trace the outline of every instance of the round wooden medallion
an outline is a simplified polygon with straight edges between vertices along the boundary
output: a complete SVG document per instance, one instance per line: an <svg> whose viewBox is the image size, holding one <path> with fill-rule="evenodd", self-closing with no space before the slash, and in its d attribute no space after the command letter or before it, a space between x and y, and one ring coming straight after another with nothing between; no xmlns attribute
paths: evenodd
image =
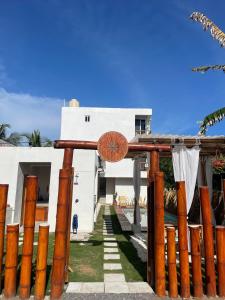
<svg viewBox="0 0 225 300"><path fill-rule="evenodd" d="M111 162L116 162L122 160L126 155L128 151L128 143L126 139L121 133L113 131L111 131L102 135L99 140L97 146L98 151L101 158L106 161Z"/></svg>

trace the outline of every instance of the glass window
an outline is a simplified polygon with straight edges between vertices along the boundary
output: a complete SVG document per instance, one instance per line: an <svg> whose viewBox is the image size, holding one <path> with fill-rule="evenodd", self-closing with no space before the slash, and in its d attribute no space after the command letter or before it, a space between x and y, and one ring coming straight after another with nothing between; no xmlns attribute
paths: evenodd
<svg viewBox="0 0 225 300"><path fill-rule="evenodd" d="M85 122L90 122L90 115L85 115Z"/></svg>

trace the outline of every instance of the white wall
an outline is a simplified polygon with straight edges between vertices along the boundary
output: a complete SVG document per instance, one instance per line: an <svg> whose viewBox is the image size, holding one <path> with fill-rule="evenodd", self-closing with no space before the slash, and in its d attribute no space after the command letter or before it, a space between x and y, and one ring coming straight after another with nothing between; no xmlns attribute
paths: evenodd
<svg viewBox="0 0 225 300"><path fill-rule="evenodd" d="M130 200L134 199L134 195L133 180L132 178L116 178L115 181L115 191L117 194L117 196L125 196ZM147 197L147 179L143 179L142 178L141 183L140 198L141 196L144 200L144 197Z"/></svg>
<svg viewBox="0 0 225 300"><path fill-rule="evenodd" d="M135 133L135 115L152 115L152 109L120 108L105 108L83 107L62 107L61 132L61 139L88 140L93 141L97 141L104 132L111 131L118 131L124 135L127 139L129 141L134 137ZM90 115L90 122L85 122L85 115Z"/></svg>
<svg viewBox="0 0 225 300"><path fill-rule="evenodd" d="M74 159L73 163L75 174L79 176L77 180L78 184L73 185L73 196L72 215L78 214L78 230L85 232L90 232L93 230L94 222L94 204L95 196L94 198L95 192L95 176L96 172L95 165L95 151L89 150L74 150ZM75 199L79 199L79 202L75 204Z"/></svg>
<svg viewBox="0 0 225 300"><path fill-rule="evenodd" d="M20 221L22 197L23 185L23 173L20 167L20 163L27 162L32 163L43 163L47 162L51 164L50 187L49 192L49 206L48 221L50 225L50 231L55 231L55 226L58 192L58 180L59 171L62 166L63 158L63 150L60 150L49 147L0 147L0 183L5 183L9 184L8 203L13 209L17 208L12 221L16 222ZM73 196L73 213L77 212L79 217L79 230L91 232L93 228L94 204L93 196L94 194L95 162L95 151L76 150L74 154L74 158L73 165L75 169L75 174L79 173L78 185L74 185ZM77 197L79 199L79 203L74 208L74 201Z"/></svg>

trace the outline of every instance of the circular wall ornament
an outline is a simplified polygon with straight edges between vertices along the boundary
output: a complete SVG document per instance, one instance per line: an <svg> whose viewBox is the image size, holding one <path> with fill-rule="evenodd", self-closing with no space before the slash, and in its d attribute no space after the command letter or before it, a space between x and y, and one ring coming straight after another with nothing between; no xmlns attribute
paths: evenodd
<svg viewBox="0 0 225 300"><path fill-rule="evenodd" d="M109 131L111 132L107 132L101 136L98 142L97 146L98 152L101 158L106 161L111 162L116 162L122 160L126 155L128 151L128 143L126 139L121 133L114 131Z"/></svg>

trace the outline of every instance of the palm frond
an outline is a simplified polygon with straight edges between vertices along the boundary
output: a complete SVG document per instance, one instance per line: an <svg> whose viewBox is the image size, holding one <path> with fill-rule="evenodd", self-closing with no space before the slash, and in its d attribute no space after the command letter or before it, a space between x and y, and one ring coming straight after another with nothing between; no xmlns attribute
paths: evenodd
<svg viewBox="0 0 225 300"><path fill-rule="evenodd" d="M10 143L16 146L19 146L21 143L22 135L17 132L12 132L5 140Z"/></svg>
<svg viewBox="0 0 225 300"><path fill-rule="evenodd" d="M203 14L199 12L193 12L190 17L192 20L198 22L202 24L204 30L210 30L211 36L218 41L221 46L221 47L225 47L225 33L218 27L209 19Z"/></svg>
<svg viewBox="0 0 225 300"><path fill-rule="evenodd" d="M204 66L196 67L192 68L192 71L195 72L199 72L204 73L208 71L209 70L222 70L225 74L225 65L213 65L211 66Z"/></svg>
<svg viewBox="0 0 225 300"><path fill-rule="evenodd" d="M1 124L0 125L0 139L5 139L6 137L6 130L12 127L9 125L11 124L3 123Z"/></svg>
<svg viewBox="0 0 225 300"><path fill-rule="evenodd" d="M224 119L225 115L225 107L222 108L206 116L201 124L199 133L197 134L201 135L205 135L208 127L210 127Z"/></svg>

